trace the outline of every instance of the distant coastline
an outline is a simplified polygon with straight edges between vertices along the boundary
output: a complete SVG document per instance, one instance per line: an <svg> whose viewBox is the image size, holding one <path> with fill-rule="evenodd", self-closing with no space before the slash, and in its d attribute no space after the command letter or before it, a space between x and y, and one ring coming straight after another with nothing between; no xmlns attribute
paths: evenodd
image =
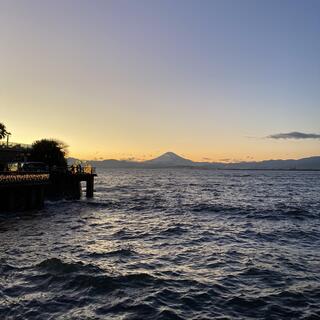
<svg viewBox="0 0 320 320"><path fill-rule="evenodd" d="M107 159L105 160L89 160L88 163L97 168L123 168L127 169L132 168L181 168L192 169L215 170L254 170L285 171L320 171L320 156L304 158L296 160L292 159L284 160L267 160L256 162L238 162L232 163L210 162L195 162L184 158L172 152L167 152L159 157L149 160L141 162L124 160ZM73 162L79 159L69 158L68 161Z"/></svg>

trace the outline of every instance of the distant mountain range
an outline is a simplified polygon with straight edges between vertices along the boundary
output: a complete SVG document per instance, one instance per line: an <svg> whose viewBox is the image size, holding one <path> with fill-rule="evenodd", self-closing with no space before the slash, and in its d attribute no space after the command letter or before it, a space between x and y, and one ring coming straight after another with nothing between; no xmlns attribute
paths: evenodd
<svg viewBox="0 0 320 320"><path fill-rule="evenodd" d="M320 156L305 158L297 160L290 159L288 160L268 160L256 162L242 162L232 163L210 162L195 162L184 158L172 152L168 152L154 159L141 162L122 160L109 159L107 160L96 160L88 161L91 165L97 168L179 168L183 167L186 168L212 169L231 170L320 170ZM68 163L72 163L78 159L73 158L69 158Z"/></svg>

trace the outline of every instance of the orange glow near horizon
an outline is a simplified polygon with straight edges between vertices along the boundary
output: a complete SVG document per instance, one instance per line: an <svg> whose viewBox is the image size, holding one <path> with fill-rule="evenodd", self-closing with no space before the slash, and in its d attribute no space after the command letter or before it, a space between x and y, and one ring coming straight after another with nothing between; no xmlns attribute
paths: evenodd
<svg viewBox="0 0 320 320"><path fill-rule="evenodd" d="M11 141L30 144L36 140L44 138L52 138L62 141L68 145L69 152L68 156L84 160L99 160L110 159L140 161L148 160L157 157L166 152L171 151L185 158L199 162L228 162L251 161L257 161L273 159L296 159L319 155L314 151L317 146L317 141L271 141L267 139L259 138L248 138L244 137L235 144L232 140L212 141L212 148L207 148L206 144L193 146L192 142L182 141L175 143L168 141L162 141L158 140L159 146L158 148L151 145L149 140L145 141L136 141L131 146L131 141L125 139L112 143L108 143L105 147L98 138L91 140L90 137L82 137L79 139L80 132L76 131L74 136L68 129L65 133L43 127L40 130L38 126L27 127L22 121L18 121L16 126L12 125L15 121L3 121L6 123L8 130L12 132ZM148 150L144 144L147 144Z"/></svg>

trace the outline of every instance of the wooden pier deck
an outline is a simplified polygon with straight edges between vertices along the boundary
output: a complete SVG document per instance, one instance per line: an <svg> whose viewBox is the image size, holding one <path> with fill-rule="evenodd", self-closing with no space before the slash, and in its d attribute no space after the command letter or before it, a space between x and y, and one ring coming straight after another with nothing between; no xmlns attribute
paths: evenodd
<svg viewBox="0 0 320 320"><path fill-rule="evenodd" d="M43 207L45 199L81 199L81 182L86 181L86 197L93 197L94 191L94 178L96 174L93 168L89 170L85 168L81 168L81 170L75 171L70 170L47 172L4 172L0 173L0 211L20 211L32 209L37 209Z"/></svg>

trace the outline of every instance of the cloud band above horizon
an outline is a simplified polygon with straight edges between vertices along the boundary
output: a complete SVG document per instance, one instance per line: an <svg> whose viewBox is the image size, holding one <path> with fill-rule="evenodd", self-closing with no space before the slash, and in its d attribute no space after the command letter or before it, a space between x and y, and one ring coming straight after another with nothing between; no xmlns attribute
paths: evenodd
<svg viewBox="0 0 320 320"><path fill-rule="evenodd" d="M266 138L275 139L293 139L297 140L306 139L320 139L320 134L310 133L295 132L292 132L288 133L282 133L270 135Z"/></svg>

